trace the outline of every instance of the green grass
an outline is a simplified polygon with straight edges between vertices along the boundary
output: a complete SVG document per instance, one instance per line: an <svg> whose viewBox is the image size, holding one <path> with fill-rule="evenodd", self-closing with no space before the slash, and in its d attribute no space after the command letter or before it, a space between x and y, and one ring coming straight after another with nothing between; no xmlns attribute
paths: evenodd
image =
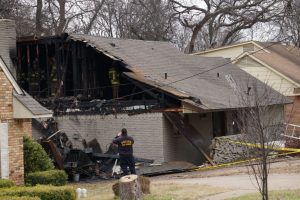
<svg viewBox="0 0 300 200"><path fill-rule="evenodd" d="M272 200L300 200L300 190L279 190L277 191L271 191L269 194L269 199ZM230 198L229 200L260 200L261 198L260 194L250 194L246 195L234 198Z"/></svg>

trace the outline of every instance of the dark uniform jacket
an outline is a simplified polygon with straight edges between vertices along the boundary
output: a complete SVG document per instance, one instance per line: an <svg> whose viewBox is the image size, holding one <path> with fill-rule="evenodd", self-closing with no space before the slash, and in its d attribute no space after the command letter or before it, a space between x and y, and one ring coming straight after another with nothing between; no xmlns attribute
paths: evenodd
<svg viewBox="0 0 300 200"><path fill-rule="evenodd" d="M125 155L123 156L127 155L130 156L128 155L133 155L133 149L134 139L130 136L122 136L122 135L118 137L113 140L113 143L118 145L118 151L120 155Z"/></svg>

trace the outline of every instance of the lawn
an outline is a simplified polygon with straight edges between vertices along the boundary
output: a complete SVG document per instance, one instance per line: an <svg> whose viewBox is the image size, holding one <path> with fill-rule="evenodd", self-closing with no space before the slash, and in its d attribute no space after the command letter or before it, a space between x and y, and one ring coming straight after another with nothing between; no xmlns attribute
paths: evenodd
<svg viewBox="0 0 300 200"><path fill-rule="evenodd" d="M177 184L173 183L169 184L161 183L157 183L153 182L155 183L151 183L151 194L145 196L145 200L189 200L202 199L205 197L223 192L228 191L228 190L221 188L202 185L196 184ZM88 198L86 199L93 200L115 200L114 195L111 188L114 182L109 182L105 183L92 183L94 184L84 183L72 184L74 189L78 188L86 188L88 191Z"/></svg>
<svg viewBox="0 0 300 200"><path fill-rule="evenodd" d="M269 199L272 200L299 200L300 198L300 190L280 190L276 191L271 191L269 194ZM261 199L261 196L258 194L249 194L239 197L229 199L232 200L254 200Z"/></svg>
<svg viewBox="0 0 300 200"><path fill-rule="evenodd" d="M216 194L228 191L230 190L218 187L213 187L205 185L195 184L182 184L168 183L170 184L151 182L151 194L145 196L145 200L196 200L203 199ZM112 186L115 182L108 181L110 182L86 183L70 184L75 188L86 188L88 191L88 198L85 199L94 200L116 200L112 191ZM269 197L270 200L296 200L300 199L300 190L280 190L278 191L271 191ZM234 198L230 198L230 200L257 200L261 199L260 194L249 194Z"/></svg>

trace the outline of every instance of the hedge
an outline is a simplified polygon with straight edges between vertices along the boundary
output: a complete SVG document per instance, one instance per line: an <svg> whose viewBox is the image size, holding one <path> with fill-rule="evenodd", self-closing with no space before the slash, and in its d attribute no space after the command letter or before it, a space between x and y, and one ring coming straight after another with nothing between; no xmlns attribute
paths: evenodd
<svg viewBox="0 0 300 200"><path fill-rule="evenodd" d="M5 188L14 186L14 184L11 180L5 179L0 179L0 188Z"/></svg>
<svg viewBox="0 0 300 200"><path fill-rule="evenodd" d="M38 197L33 197L25 196L21 197L13 196L0 196L0 200L42 200Z"/></svg>
<svg viewBox="0 0 300 200"><path fill-rule="evenodd" d="M40 184L43 185L49 185L62 186L67 184L67 182L68 176L64 170L50 170L48 171L37 172L29 173L30 174L26 175L25 180L26 185L30 185L32 186Z"/></svg>
<svg viewBox="0 0 300 200"><path fill-rule="evenodd" d="M75 190L71 187L67 186L63 186L57 187L59 186L43 185L36 185L38 186L30 187L18 187L4 188L0 190L0 196L19 196L19 197L23 196L38 197L42 200L74 200L76 199L76 195Z"/></svg>

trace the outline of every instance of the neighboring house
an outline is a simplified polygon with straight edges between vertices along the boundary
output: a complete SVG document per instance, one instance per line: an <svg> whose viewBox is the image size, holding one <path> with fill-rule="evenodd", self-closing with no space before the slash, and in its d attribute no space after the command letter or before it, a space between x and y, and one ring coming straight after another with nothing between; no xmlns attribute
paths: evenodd
<svg viewBox="0 0 300 200"><path fill-rule="evenodd" d="M270 100L268 104L274 111L272 117L283 118L283 103L289 103L288 99L232 64L228 64L226 59L220 58L210 58L187 55L180 52L171 44L167 42L117 39L84 35L70 35L66 34L62 36L35 38L20 38L18 42L18 67L17 71L19 83L41 103L54 111L56 121L60 130L65 132L72 141L74 148L82 148L82 139L89 141L96 138L104 151L121 128L127 128L130 135L135 138L134 151L136 156L155 160L156 163L175 160L183 160L198 164L209 159L211 141L215 137L240 133L233 121L235 111L246 106L240 103L239 95L248 98L246 91L256 86L258 95L262 95L268 88ZM111 67L115 67L119 74L119 98L113 98L112 86L108 76Z"/></svg>
<svg viewBox="0 0 300 200"><path fill-rule="evenodd" d="M210 57L221 56L229 59L243 70L247 72L261 81L267 84L277 91L293 100L294 104L285 105L285 121L292 124L300 125L300 48L276 43L272 43L252 41L245 42L208 50L196 53L193 54L196 55Z"/></svg>
<svg viewBox="0 0 300 200"><path fill-rule="evenodd" d="M19 185L24 183L24 168L23 145L23 136L25 135L32 136L32 118L37 118L52 117L52 112L43 107L35 100L20 88L9 68L13 67L9 54L9 51L16 47L16 40L15 35L14 22L10 20L0 20L0 179L10 179ZM13 46L12 39L15 45Z"/></svg>

